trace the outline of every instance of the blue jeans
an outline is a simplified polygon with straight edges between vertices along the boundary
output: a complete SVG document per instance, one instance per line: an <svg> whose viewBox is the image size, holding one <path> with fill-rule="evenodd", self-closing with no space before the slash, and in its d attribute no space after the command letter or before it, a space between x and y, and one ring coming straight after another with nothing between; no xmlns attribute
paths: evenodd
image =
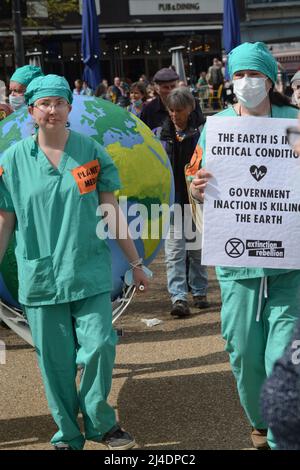
<svg viewBox="0 0 300 470"><path fill-rule="evenodd" d="M201 265L201 254L199 234L196 241L192 244L187 238L184 232L184 223L181 224L172 222L170 226L169 235L165 242L165 259L167 267L167 272L168 290L171 296L172 304L179 300L187 300L188 292L190 287L193 296L206 295L208 286L208 279L207 268Z"/></svg>

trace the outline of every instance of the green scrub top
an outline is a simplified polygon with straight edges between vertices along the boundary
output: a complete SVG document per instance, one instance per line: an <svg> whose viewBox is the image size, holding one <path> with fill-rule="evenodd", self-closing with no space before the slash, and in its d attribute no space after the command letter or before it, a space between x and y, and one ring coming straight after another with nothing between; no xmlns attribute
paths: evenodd
<svg viewBox="0 0 300 470"><path fill-rule="evenodd" d="M57 304L81 299L111 290L112 284L110 251L106 241L98 238L96 228L100 220L96 213L99 202L99 192L111 192L121 188L118 172L111 158L95 140L71 130L58 167L54 168L37 144L35 136L29 137L16 144L6 151L0 163L0 210L15 212L16 218L16 255L18 267L19 289L19 303L30 306Z"/></svg>
<svg viewBox="0 0 300 470"><path fill-rule="evenodd" d="M233 280L263 277L273 275L277 275L291 271L291 270L268 268L262 268L220 267L216 267L216 273L219 280ZM272 118L298 118L298 110L290 106L278 106L272 105ZM206 124L205 126L199 140L199 146L203 149L202 166L205 166L206 146ZM219 117L239 117L233 107L229 107L213 116Z"/></svg>

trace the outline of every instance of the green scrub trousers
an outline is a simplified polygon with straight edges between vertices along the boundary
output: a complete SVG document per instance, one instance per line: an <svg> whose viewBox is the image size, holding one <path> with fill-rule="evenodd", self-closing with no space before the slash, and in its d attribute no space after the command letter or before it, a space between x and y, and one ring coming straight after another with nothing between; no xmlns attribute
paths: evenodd
<svg viewBox="0 0 300 470"><path fill-rule="evenodd" d="M24 306L34 341L44 384L47 399L53 417L59 429L50 442L55 445L60 442L68 443L73 449L83 449L85 439L90 440L100 441L102 436L116 424L115 410L106 402L111 386L117 336L112 326L112 320L110 291L80 300L67 303L52 305L45 305L37 307ZM77 420L78 410L82 412L85 430L85 438L81 433ZM77 371L77 365L83 365L83 372L78 391L75 382Z"/></svg>
<svg viewBox="0 0 300 470"><path fill-rule="evenodd" d="M261 388L267 376L271 374L275 362L283 353L289 342L295 325L300 316L300 271L292 271L285 274L267 276L267 297L262 296L261 307L260 306L259 296L262 278L235 280L220 280L222 300L221 318L222 322L222 335L226 342L226 350L229 354L231 366L236 379L238 391L241 403L252 426L258 429L264 429L268 428L261 418L259 403ZM268 442L271 448L276 448L272 433L268 430ZM260 318L256 321L258 310Z"/></svg>

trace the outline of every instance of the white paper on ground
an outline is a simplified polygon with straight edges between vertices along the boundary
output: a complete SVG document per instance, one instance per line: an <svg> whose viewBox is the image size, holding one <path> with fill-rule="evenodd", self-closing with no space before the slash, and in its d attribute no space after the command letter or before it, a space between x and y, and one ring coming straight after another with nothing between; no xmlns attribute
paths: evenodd
<svg viewBox="0 0 300 470"><path fill-rule="evenodd" d="M163 322L161 321L163 320L156 319L158 318L155 318L151 319L142 319L141 321L146 324L146 326L150 327L155 326Z"/></svg>

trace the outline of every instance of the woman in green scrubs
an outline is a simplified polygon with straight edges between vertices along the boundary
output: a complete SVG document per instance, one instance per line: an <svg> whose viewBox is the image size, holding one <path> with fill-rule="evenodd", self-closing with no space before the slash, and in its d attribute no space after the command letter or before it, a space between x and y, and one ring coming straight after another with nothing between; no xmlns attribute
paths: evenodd
<svg viewBox="0 0 300 470"><path fill-rule="evenodd" d="M117 336L112 326L112 318L110 294L112 288L110 252L106 241L98 238L96 230L99 219L96 215L98 205L109 204L115 211L115 220L108 220L109 227L116 237L127 229L127 238L118 240L133 269L133 278L137 287L144 285L147 291L147 279L142 268L142 262L128 233L128 228L113 193L120 185L117 169L108 154L95 140L68 129L67 123L72 101L72 93L66 80L56 75L37 77L28 85L25 96L29 111L38 129L36 135L24 139L7 150L3 156L0 169L0 263L4 254L11 234L15 229L19 285L19 301L23 305L33 337L49 406L58 429L51 442L58 450L82 449L86 439L101 442L113 450L128 449L134 446L134 439L117 424L114 409L106 402L111 386ZM83 373L78 391L75 382L78 364L82 366ZM83 415L85 434L80 431L77 420L79 409Z"/></svg>
<svg viewBox="0 0 300 470"><path fill-rule="evenodd" d="M296 270L216 267L216 272L221 287L222 301L221 319L222 325L222 334L226 342L226 349L229 353L230 363L236 379L240 400L252 428L251 437L254 447L258 448L277 447L273 437L262 418L259 405L261 388L266 378L272 371L274 363L283 353L289 341L296 322L300 315L300 271ZM228 69L233 82L234 91L238 101L235 105L217 114L218 117L263 116L273 118L296 118L299 110L289 105L288 99L273 91L277 76L277 63L263 42L245 43L232 50L228 57ZM204 191L211 174L203 168L196 175L191 185L192 195L203 203ZM205 128L201 135L200 144L203 150L203 160L205 165L206 132Z"/></svg>

